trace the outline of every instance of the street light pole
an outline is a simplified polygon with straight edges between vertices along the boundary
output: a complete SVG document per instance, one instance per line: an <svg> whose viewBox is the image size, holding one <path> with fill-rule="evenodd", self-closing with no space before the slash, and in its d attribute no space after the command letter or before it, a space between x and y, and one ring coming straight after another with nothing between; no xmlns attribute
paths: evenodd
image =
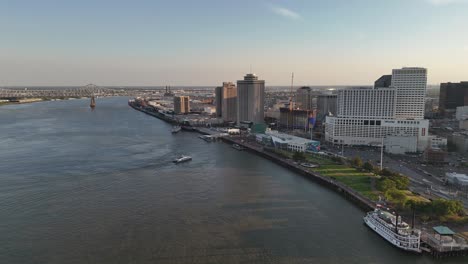
<svg viewBox="0 0 468 264"><path fill-rule="evenodd" d="M383 155L384 143L384 139L382 136L381 149L381 153L380 166L380 170L384 169L383 168Z"/></svg>

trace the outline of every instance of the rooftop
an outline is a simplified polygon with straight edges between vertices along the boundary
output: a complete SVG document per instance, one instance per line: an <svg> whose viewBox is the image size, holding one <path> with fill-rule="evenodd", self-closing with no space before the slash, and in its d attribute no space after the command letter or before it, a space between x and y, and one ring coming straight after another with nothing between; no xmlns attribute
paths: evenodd
<svg viewBox="0 0 468 264"><path fill-rule="evenodd" d="M435 226L437 227L433 227L434 231L438 233L440 235L453 235L456 233L454 232L449 228L445 226Z"/></svg>

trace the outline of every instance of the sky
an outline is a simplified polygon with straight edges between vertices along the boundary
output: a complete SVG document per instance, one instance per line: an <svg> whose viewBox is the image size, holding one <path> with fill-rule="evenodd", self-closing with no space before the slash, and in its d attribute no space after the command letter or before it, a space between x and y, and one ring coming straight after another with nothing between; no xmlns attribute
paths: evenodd
<svg viewBox="0 0 468 264"><path fill-rule="evenodd" d="M84 85L91 83L104 86L119 85L161 85L216 86L225 81L237 81L251 70L269 85L288 85L293 71L296 85L370 85L383 74L390 74L392 69L407 66L428 67L428 83L468 81L468 0L235 0L146 0L28 0L0 0L0 86L31 85Z"/></svg>

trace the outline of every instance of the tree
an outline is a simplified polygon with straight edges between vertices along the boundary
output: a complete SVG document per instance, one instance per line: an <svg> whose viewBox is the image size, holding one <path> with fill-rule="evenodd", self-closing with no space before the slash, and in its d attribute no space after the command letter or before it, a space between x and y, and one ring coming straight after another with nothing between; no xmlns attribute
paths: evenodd
<svg viewBox="0 0 468 264"><path fill-rule="evenodd" d="M377 183L377 189L383 192L387 192L387 191L392 189L396 189L396 183L390 179L386 178L381 178Z"/></svg>
<svg viewBox="0 0 468 264"><path fill-rule="evenodd" d="M394 173L386 168L385 168L380 171L380 175L385 176L393 176L394 174Z"/></svg>
<svg viewBox="0 0 468 264"><path fill-rule="evenodd" d="M306 158L303 152L294 152L293 157L292 155L293 160L298 162L303 161L307 160L306 159Z"/></svg>
<svg viewBox="0 0 468 264"><path fill-rule="evenodd" d="M361 167L363 163L362 162L361 158L357 156L353 158L351 162L354 167L359 168Z"/></svg>
<svg viewBox="0 0 468 264"><path fill-rule="evenodd" d="M402 191L395 189L389 189L385 194L386 199L396 204L398 207L403 208L405 205L407 201L407 197L405 193Z"/></svg>
<svg viewBox="0 0 468 264"><path fill-rule="evenodd" d="M408 177L403 175L395 175L390 178L396 183L396 188L400 190L407 190L409 185L410 181Z"/></svg>
<svg viewBox="0 0 468 264"><path fill-rule="evenodd" d="M366 162L362 165L362 169L368 172L372 172L374 170L374 166L369 162L368 161Z"/></svg>

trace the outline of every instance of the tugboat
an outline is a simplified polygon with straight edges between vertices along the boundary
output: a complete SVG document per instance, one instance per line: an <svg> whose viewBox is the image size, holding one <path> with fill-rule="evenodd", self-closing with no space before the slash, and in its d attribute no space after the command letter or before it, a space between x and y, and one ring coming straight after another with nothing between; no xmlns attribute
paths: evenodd
<svg viewBox="0 0 468 264"><path fill-rule="evenodd" d="M172 134L175 134L181 131L181 127L179 126L174 126L171 131Z"/></svg>
<svg viewBox="0 0 468 264"><path fill-rule="evenodd" d="M409 227L409 225L401 220L401 216L395 215L387 211L385 211L377 207L374 211L368 213L363 219L365 224L374 231L381 236L390 243L395 246L403 250L412 252L417 253L421 253L420 244L420 231Z"/></svg>
<svg viewBox="0 0 468 264"><path fill-rule="evenodd" d="M188 156L185 156L183 155L179 157L174 160L173 162L176 164L189 161L192 160L192 157Z"/></svg>

